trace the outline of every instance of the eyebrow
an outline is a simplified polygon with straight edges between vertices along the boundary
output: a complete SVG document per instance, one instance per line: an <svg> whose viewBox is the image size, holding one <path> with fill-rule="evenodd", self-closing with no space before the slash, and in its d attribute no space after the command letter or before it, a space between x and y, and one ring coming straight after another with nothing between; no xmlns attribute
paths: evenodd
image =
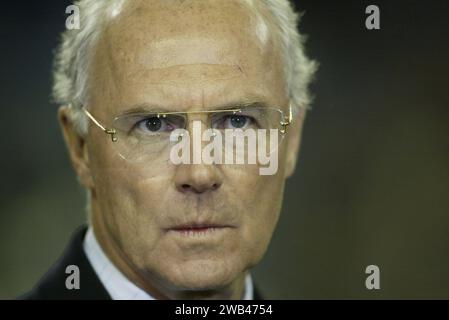
<svg viewBox="0 0 449 320"><path fill-rule="evenodd" d="M228 110L241 109L252 108L256 107L263 108L270 108L269 104L263 101L255 100L238 100L240 101L231 102L219 105L214 106L200 110L197 109L193 110L178 110L175 108L169 108L158 105L155 105L147 103L138 104L131 107L122 113L122 115L134 114L143 113L160 113L181 112L179 113L203 112L223 110L224 111Z"/></svg>

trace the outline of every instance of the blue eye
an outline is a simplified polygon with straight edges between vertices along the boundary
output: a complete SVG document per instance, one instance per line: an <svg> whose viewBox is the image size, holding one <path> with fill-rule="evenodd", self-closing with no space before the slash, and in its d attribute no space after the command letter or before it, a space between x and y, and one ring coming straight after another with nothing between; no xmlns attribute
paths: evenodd
<svg viewBox="0 0 449 320"><path fill-rule="evenodd" d="M244 127L248 120L247 118L243 116L238 116L239 115L235 116L231 116L230 118L230 122L232 126L236 128L240 128Z"/></svg>
<svg viewBox="0 0 449 320"><path fill-rule="evenodd" d="M147 118L137 123L137 127L138 129L148 133L157 133L174 130L173 129L173 127L164 119L163 119L156 117L150 117L152 118Z"/></svg>
<svg viewBox="0 0 449 320"><path fill-rule="evenodd" d="M144 133L145 134L152 134L169 133L177 129L185 127L185 121L184 117L177 115L165 115L163 116L149 115L136 123L135 128Z"/></svg>
<svg viewBox="0 0 449 320"><path fill-rule="evenodd" d="M223 125L225 130L226 129L243 129L253 124L254 120L253 118L248 116L242 115L229 115L224 118Z"/></svg>
<svg viewBox="0 0 449 320"><path fill-rule="evenodd" d="M145 127L150 131L155 132L159 130L162 126L162 122L159 118L155 117L145 120L144 121Z"/></svg>

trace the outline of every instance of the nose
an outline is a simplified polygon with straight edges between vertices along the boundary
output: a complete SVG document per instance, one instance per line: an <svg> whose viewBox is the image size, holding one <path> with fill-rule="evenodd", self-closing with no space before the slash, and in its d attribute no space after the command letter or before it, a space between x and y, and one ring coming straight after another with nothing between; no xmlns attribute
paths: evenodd
<svg viewBox="0 0 449 320"><path fill-rule="evenodd" d="M207 164L202 162L195 164L182 164L178 165L175 176L175 182L177 190L183 193L188 193L201 194L210 191L214 191L220 188L223 183L223 175L219 168L214 164ZM208 127L207 122L208 116L199 114L191 117L188 127L190 137L194 137L192 125L195 120L200 121L202 125L201 132L201 136ZM190 150L191 154L197 153L197 155L201 160L201 155L203 148L206 144L206 141L201 142L201 147L197 150L193 147L194 143L190 140Z"/></svg>
<svg viewBox="0 0 449 320"><path fill-rule="evenodd" d="M212 165L200 164L183 164L178 167L176 172L175 181L176 186L177 190L183 193L188 193L201 194L209 191L213 191L219 189L223 182L222 174L221 173L216 166Z"/></svg>

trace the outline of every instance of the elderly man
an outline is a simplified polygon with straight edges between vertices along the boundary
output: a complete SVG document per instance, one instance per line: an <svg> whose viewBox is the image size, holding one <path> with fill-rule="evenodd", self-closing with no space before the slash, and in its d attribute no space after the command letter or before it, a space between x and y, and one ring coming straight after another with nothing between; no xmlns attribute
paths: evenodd
<svg viewBox="0 0 449 320"><path fill-rule="evenodd" d="M82 0L77 3L81 16L81 29L64 31L56 57L54 80L54 97L60 105L59 118L72 163L81 184L86 188L88 196L89 226L78 229L63 256L26 297L31 299L260 299L249 272L263 257L279 218L285 181L294 171L306 109L309 103L308 86L315 70L315 63L304 56L302 39L297 30L298 17L287 0ZM279 160L275 172L261 175L260 163L186 162L174 163L172 155L176 140L170 135L176 128L191 133L195 120L202 130L213 129L217 132L228 129L280 130L275 149ZM231 147L231 154L238 149Z"/></svg>

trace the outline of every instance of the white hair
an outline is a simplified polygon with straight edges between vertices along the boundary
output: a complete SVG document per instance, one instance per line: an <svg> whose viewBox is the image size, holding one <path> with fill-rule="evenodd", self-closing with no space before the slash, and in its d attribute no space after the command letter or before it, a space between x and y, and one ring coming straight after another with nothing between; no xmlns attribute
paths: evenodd
<svg viewBox="0 0 449 320"><path fill-rule="evenodd" d="M57 104L70 106L72 120L80 134L87 134L88 120L81 108L88 100L89 89L88 85L89 67L98 39L106 24L107 18L119 11L118 7L123 4L124 0L79 0L73 3L79 7L81 14L81 28L77 30L67 30L63 32L60 46L56 50L53 75L54 79L53 88L53 98ZM257 11L254 1L264 6L271 16L271 24L280 42L284 60L284 72L287 85L286 89L294 114L297 114L300 109L310 108L311 98L309 91L309 85L317 69L317 63L306 56L304 46L305 38L298 30L300 15L296 13L288 0L245 0L249 5ZM266 37L267 25L262 23L257 29L257 36L262 40Z"/></svg>

